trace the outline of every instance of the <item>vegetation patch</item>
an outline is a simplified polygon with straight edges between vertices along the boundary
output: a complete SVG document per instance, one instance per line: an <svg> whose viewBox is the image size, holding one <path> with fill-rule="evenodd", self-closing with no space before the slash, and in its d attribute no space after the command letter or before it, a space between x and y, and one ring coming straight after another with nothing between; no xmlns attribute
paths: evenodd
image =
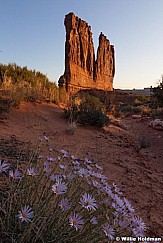
<svg viewBox="0 0 163 243"><path fill-rule="evenodd" d="M109 184L108 180L103 171L103 167L88 158L82 159L70 154L66 150L61 150L58 154L51 148L49 148L50 154L44 156L40 154L35 157L38 159L27 161L23 166L17 165L14 169L8 161L0 160L0 176L8 182L6 189L0 191L1 197L1 243L12 242L26 243L43 242L75 242L83 243L88 242L116 242L116 237L120 237L125 235L136 236L145 236L146 226L142 219L136 215L134 209L129 201L125 198L120 190L115 183ZM49 140L45 135L40 141Z"/></svg>
<svg viewBox="0 0 163 243"><path fill-rule="evenodd" d="M55 83L50 82L47 77L43 74L34 70L30 70L26 67L21 67L17 66L15 63L13 64L4 65L0 64L0 101L6 100L5 101L7 102L8 108L17 107L20 105L21 101L30 101L34 102L37 101L52 102L57 104L59 101L59 90Z"/></svg>

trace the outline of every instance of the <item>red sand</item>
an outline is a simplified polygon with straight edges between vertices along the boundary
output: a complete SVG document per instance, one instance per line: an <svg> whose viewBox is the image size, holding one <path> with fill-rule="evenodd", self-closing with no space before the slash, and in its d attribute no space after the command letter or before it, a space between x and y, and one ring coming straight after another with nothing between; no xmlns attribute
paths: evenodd
<svg viewBox="0 0 163 243"><path fill-rule="evenodd" d="M163 131L158 131L148 126L149 120L140 120L129 118L124 118L121 122L127 129L125 130L113 125L109 126L106 131L91 127L77 126L77 129L73 135L69 135L66 131L68 127L68 121L63 116L63 110L55 105L47 104L39 104L35 105L28 103L23 103L19 109L14 109L7 115L7 119L0 123L0 139L11 139L11 136L15 135L15 138L21 141L30 141L34 145L40 135L45 135L49 137L49 146L53 146L58 150L63 149L68 150L71 154L75 154L79 157L85 158L86 157L91 158L104 167L106 175L111 183L114 181L120 188L124 194L131 202L135 208L138 215L143 218L148 227L147 236L156 236L160 237L163 233L163 210L160 209L163 207ZM138 139L141 134L145 134L151 139L151 147L139 150L139 144Z"/></svg>

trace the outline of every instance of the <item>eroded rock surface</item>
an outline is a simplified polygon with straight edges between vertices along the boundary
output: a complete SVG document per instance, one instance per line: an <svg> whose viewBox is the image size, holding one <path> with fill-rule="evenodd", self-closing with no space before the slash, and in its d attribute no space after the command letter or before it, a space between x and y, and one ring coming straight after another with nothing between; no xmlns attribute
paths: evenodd
<svg viewBox="0 0 163 243"><path fill-rule="evenodd" d="M112 91L113 87L113 79L115 71L114 46L110 44L109 40L101 33L99 37L99 44L97 52L97 58L95 61L95 54L91 28L87 23L76 16L72 13L70 13L65 16L65 20L64 22L66 30L65 55L65 70L64 75L61 76L59 80L59 86L64 88L70 93L74 93L81 89L86 89L93 88L105 90Z"/></svg>

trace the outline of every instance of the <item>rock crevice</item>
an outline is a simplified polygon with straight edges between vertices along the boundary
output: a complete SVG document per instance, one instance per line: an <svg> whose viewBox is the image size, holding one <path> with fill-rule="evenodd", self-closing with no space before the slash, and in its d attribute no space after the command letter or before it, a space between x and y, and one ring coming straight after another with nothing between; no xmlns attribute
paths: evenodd
<svg viewBox="0 0 163 243"><path fill-rule="evenodd" d="M64 75L61 76L59 80L59 87L63 87L70 93L74 93L81 89L85 89L94 88L109 91L113 91L113 80L115 71L115 67L114 46L109 44L110 42L103 33L100 34L99 39L99 45L97 51L97 58L95 61L95 54L91 28L87 23L76 16L72 13L70 13L65 16L65 20L64 22L66 30L65 55L65 70Z"/></svg>

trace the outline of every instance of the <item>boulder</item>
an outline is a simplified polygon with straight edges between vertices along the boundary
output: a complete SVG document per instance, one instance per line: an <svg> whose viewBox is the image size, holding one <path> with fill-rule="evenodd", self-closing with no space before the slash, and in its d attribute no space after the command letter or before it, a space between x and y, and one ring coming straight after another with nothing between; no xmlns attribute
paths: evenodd
<svg viewBox="0 0 163 243"><path fill-rule="evenodd" d="M163 120L159 119L154 119L156 120L152 120L149 124L149 126L153 127L155 129L159 130L163 130Z"/></svg>

